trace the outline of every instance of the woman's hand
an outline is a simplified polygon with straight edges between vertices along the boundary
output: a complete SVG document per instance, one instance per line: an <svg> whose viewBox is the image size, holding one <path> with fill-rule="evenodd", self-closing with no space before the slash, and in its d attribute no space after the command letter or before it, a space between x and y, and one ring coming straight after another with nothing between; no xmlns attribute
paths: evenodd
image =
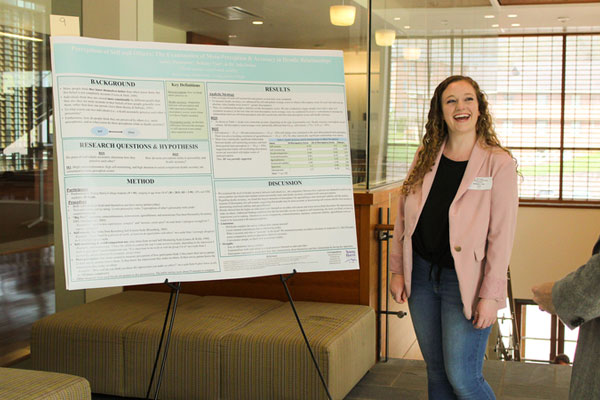
<svg viewBox="0 0 600 400"><path fill-rule="evenodd" d="M487 299L481 298L478 303L473 317L473 324L476 329L484 329L492 325L496 321L497 317L497 307L495 299Z"/></svg>
<svg viewBox="0 0 600 400"><path fill-rule="evenodd" d="M405 285L404 275L393 273L392 274L390 285L390 292L394 300L398 303L403 304L407 299Z"/></svg>

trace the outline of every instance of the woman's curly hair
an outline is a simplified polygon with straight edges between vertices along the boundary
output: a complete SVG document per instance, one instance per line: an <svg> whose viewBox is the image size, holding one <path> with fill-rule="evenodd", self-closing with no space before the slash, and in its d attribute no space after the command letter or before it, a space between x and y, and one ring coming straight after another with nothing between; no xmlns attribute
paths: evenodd
<svg viewBox="0 0 600 400"><path fill-rule="evenodd" d="M433 165L442 145L448 136L448 130L447 125L444 120L442 106L442 94L450 84L460 81L466 81L475 89L476 97L478 102L479 116L476 125L476 134L481 143L486 146L499 148L507 152L512 157L511 152L501 145L493 126L492 116L489 111L487 97L476 82L470 77L458 75L454 75L447 78L438 85L431 100L426 129L415 165L403 183L402 192L405 196L407 195L421 184L426 173L432 170Z"/></svg>

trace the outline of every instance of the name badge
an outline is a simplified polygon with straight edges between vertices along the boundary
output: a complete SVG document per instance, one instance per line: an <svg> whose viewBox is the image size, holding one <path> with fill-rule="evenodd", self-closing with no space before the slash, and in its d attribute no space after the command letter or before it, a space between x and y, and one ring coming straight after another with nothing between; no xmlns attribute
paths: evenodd
<svg viewBox="0 0 600 400"><path fill-rule="evenodd" d="M492 187L492 177L476 177L469 187L467 188L470 190L490 190Z"/></svg>

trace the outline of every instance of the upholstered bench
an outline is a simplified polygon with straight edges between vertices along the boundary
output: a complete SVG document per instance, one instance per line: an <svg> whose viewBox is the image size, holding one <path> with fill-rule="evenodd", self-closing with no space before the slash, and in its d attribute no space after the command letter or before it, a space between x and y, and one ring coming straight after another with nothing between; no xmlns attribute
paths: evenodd
<svg viewBox="0 0 600 400"><path fill-rule="evenodd" d="M210 296L190 296L196 299L186 304L178 305L163 379L158 397L165 399L220 399L221 377L220 344L223 336L229 332L239 330L268 311L280 307L283 303L276 300ZM124 342L126 396L144 398L148 387L164 320L165 309L163 312L132 325L125 331Z"/></svg>
<svg viewBox="0 0 600 400"><path fill-rule="evenodd" d="M286 303L254 320L243 328L226 334L221 343L221 367L222 399L250 399L260 400L297 399L328 399L289 303ZM342 399L375 363L375 315L373 309L363 306L310 302L294 302L298 314L333 399Z"/></svg>
<svg viewBox="0 0 600 400"><path fill-rule="evenodd" d="M26 400L33 399L56 400L80 400L91 399L90 385L86 379L76 376L49 372L8 368L0 368L0 399L7 400Z"/></svg>
<svg viewBox="0 0 600 400"><path fill-rule="evenodd" d="M165 399L325 399L325 394L289 304L275 300L210 296L180 295L165 371L159 397ZM165 316L168 293L127 291L50 316L35 323L32 332L32 359L34 368L50 371L66 372L88 378L93 392L130 397L145 397ZM371 307L325 303L297 302L297 309L333 398L342 399L375 362L375 315Z"/></svg>
<svg viewBox="0 0 600 400"><path fill-rule="evenodd" d="M127 291L51 315L34 323L32 328L31 351L33 369L71 374L85 377L90 383L93 392L125 396L124 367L124 339L126 330L132 325L156 314L164 314L168 303L169 293ZM194 300L196 296L181 296L181 303Z"/></svg>

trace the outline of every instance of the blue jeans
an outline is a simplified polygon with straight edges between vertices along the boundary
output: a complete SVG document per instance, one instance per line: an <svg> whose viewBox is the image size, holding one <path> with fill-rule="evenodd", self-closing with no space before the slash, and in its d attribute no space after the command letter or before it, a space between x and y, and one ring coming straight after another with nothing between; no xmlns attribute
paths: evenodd
<svg viewBox="0 0 600 400"><path fill-rule="evenodd" d="M408 302L412 320L420 348L427 366L428 387L429 399L434 400L457 399L496 399L493 391L482 375L483 362L487 341L491 327L482 330L474 328L471 320L467 320L463 313L463 305L460 295L457 276L455 270L434 265L413 252L413 264L411 294Z"/></svg>

